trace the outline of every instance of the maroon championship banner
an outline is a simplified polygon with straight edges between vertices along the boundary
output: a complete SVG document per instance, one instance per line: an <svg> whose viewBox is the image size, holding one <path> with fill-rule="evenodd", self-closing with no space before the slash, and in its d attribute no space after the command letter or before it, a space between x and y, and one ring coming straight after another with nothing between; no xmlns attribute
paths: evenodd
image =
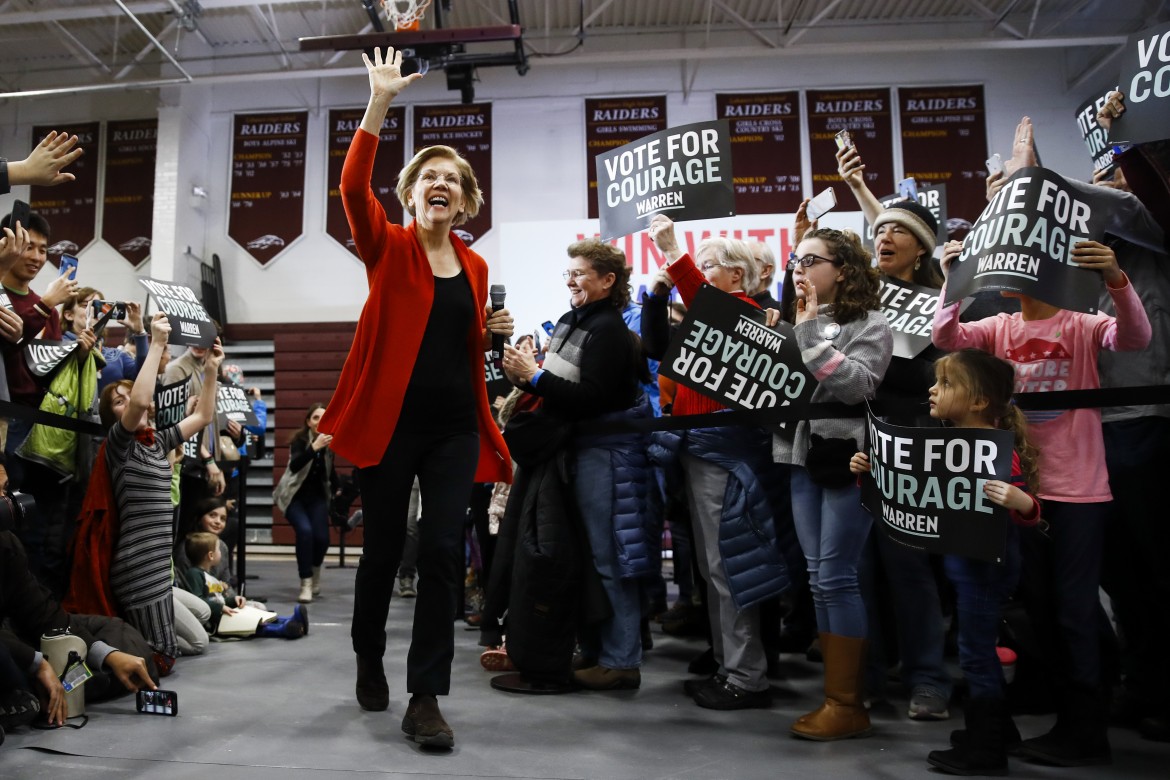
<svg viewBox="0 0 1170 780"><path fill-rule="evenodd" d="M585 99L588 185L588 219L599 218L596 166L597 156L637 140L647 135L667 129L666 97L658 96L595 99Z"/></svg>
<svg viewBox="0 0 1170 780"><path fill-rule="evenodd" d="M153 200L157 146L157 118L107 122L106 134L105 183L103 203L102 238L115 249L136 269L150 256L154 204Z"/></svg>
<svg viewBox="0 0 1170 780"><path fill-rule="evenodd" d="M716 94L717 119L729 119L736 212L742 214L795 213L802 199L802 158L800 142L800 102L798 91L775 93L739 94Z"/></svg>
<svg viewBox="0 0 1170 780"><path fill-rule="evenodd" d="M342 203L339 186L344 160L355 132L360 124L366 109L333 109L328 114L328 189L326 203L326 233L355 255L357 254ZM378 150L373 167L372 185L375 196L385 209L389 222L403 224L404 211L396 195L397 177L405 162L405 106L391 106L383 122Z"/></svg>
<svg viewBox="0 0 1170 780"><path fill-rule="evenodd" d="M985 184L986 174L987 142L983 87L979 85L919 88L899 88L899 97L904 175L924 184L947 184L947 209L950 217L957 217L973 222L982 212L986 204Z"/></svg>
<svg viewBox="0 0 1170 780"><path fill-rule="evenodd" d="M264 266L302 234L303 226L306 138L308 112L302 111L258 114L238 114L234 116L232 159L231 202L228 233L230 237Z"/></svg>
<svg viewBox="0 0 1170 780"><path fill-rule="evenodd" d="M807 90L807 101L813 185L811 190L817 194L826 187L841 183L835 156L838 149L833 137L842 130L848 130L865 164L865 182L872 192L891 192L895 190L892 151L891 102L889 89L854 89L850 90ZM838 198L849 194L841 192Z"/></svg>
<svg viewBox="0 0 1170 780"><path fill-rule="evenodd" d="M97 190L100 126L97 122L81 124L33 126L31 149L42 141L49 132L55 130L70 136L77 135L79 139L78 145L85 150L84 154L68 167L68 172L73 173L76 181L55 187L30 186L29 204L32 210L38 213L48 221L52 234L52 242L48 248L48 259L57 267L62 254L75 256L96 238ZM24 158L23 152L17 159Z"/></svg>
<svg viewBox="0 0 1170 780"><path fill-rule="evenodd" d="M492 181L492 103L479 103L465 105L416 106L413 111L413 136L415 153L424 147L436 145L450 146L466 159L474 171L485 199L477 217L453 230L469 246L492 229L491 189Z"/></svg>

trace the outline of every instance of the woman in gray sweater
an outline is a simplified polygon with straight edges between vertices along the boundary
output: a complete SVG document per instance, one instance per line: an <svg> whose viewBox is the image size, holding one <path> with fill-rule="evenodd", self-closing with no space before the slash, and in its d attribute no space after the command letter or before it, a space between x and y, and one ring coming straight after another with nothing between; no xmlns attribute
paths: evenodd
<svg viewBox="0 0 1170 780"><path fill-rule="evenodd" d="M790 438L775 436L773 450L775 461L791 464L792 507L798 538L807 561L825 667L825 702L819 709L797 720L791 730L796 736L822 741L869 734L870 727L861 692L867 622L858 582L858 566L871 526L871 518L860 502L860 489L848 469L849 447L863 448L864 418L798 421ZM786 319L793 323L804 363L819 383L811 398L814 403L834 401L855 404L873 398L892 357L892 334L880 307L878 274L858 236L850 231L819 229L807 233L788 262L784 293Z"/></svg>

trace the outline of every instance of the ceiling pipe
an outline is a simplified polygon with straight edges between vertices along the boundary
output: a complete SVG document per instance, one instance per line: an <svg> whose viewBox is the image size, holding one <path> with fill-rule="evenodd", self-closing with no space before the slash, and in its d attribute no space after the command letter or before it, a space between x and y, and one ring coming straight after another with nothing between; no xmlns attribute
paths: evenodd
<svg viewBox="0 0 1170 780"><path fill-rule="evenodd" d="M155 37L126 5L122 0L114 0L114 1L162 54L179 72L187 83L191 83L195 80L170 53L163 44L159 41Z"/></svg>

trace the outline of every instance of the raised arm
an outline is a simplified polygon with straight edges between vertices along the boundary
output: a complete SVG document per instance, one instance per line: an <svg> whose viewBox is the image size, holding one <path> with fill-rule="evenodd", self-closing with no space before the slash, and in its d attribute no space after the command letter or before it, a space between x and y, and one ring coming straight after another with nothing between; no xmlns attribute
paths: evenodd
<svg viewBox="0 0 1170 780"><path fill-rule="evenodd" d="M166 313L156 311L151 323L152 340L146 358L133 384L126 409L123 414L121 424L126 430L135 431L139 428L147 415L154 395L158 370L162 355L166 348L171 329Z"/></svg>
<svg viewBox="0 0 1170 780"><path fill-rule="evenodd" d="M50 131L25 160L8 162L8 180L11 185L27 184L45 186L52 186L75 180L74 174L63 172L64 168L83 155L83 148L77 147L78 137Z"/></svg>
<svg viewBox="0 0 1170 780"><path fill-rule="evenodd" d="M416 73L405 77L401 75L402 54L387 47L385 63L379 49L375 48L373 62L363 51L362 58L368 72L370 87L370 98L358 132L356 132L343 164L340 186L341 196L358 254L368 266L377 262L386 234L388 222L385 211L371 188L374 161L384 119L391 103L401 90L422 76Z"/></svg>
<svg viewBox="0 0 1170 780"><path fill-rule="evenodd" d="M876 218L883 210L880 202L864 182L864 173L865 167L855 145L837 151L838 172L853 194L868 223L872 225Z"/></svg>
<svg viewBox="0 0 1170 780"><path fill-rule="evenodd" d="M194 411L178 423L182 438L188 439L214 420L216 411L216 402L219 367L224 358L223 348L218 338L209 351L205 360L203 371L202 387Z"/></svg>

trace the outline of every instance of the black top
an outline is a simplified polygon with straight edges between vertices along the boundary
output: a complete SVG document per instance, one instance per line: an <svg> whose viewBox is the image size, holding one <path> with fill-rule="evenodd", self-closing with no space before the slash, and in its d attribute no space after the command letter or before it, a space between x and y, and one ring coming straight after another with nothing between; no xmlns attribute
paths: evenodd
<svg viewBox="0 0 1170 780"><path fill-rule="evenodd" d="M472 293L465 272L452 277L435 277L434 299L399 417L398 427L411 429L476 430L476 406L467 341L467 333L476 314Z"/></svg>
<svg viewBox="0 0 1170 780"><path fill-rule="evenodd" d="M637 363L642 358L635 349L635 343L619 311L610 299L606 298L569 311L557 323L544 364L544 370L536 384L534 392L543 398L545 410L564 419L579 420L632 407L641 393ZM572 372L580 375L576 379L569 377Z"/></svg>

